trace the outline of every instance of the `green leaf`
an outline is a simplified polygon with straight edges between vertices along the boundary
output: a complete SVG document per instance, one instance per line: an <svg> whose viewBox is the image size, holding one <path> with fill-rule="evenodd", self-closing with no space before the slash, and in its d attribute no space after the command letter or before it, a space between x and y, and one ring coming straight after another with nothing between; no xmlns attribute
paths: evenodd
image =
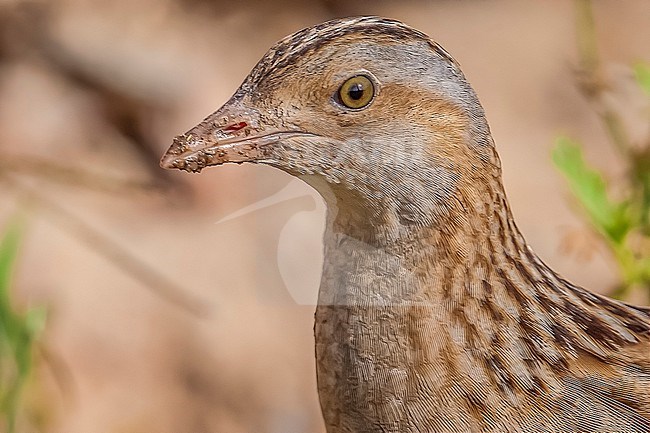
<svg viewBox="0 0 650 433"><path fill-rule="evenodd" d="M635 77L638 83L643 90L650 96L650 64L642 62L638 62L634 67Z"/></svg>
<svg viewBox="0 0 650 433"><path fill-rule="evenodd" d="M18 251L19 241L22 230L17 224L12 224L6 231L3 238L0 241L0 306L5 300L8 306L10 280L13 267Z"/></svg>
<svg viewBox="0 0 650 433"><path fill-rule="evenodd" d="M554 163L567 179L570 189L586 211L596 229L603 233L612 241L616 243L621 243L630 228L630 223L627 217L627 203L614 203L609 200L607 193L607 184L600 172L586 164L580 145L568 137L559 137L556 141L556 145L552 154Z"/></svg>
<svg viewBox="0 0 650 433"><path fill-rule="evenodd" d="M6 230L3 237L0 241L0 340L2 340L0 347L14 347L15 339L20 328L20 319L12 308L10 300L10 287L13 267L18 253L19 241L22 231L19 224L13 222Z"/></svg>
<svg viewBox="0 0 650 433"><path fill-rule="evenodd" d="M24 341L24 326L21 317L13 311L10 301L10 287L12 272L18 252L19 242L22 232L22 228L18 223L14 223L9 226L0 242L0 366L4 369L0 378L0 415L5 419L6 431L12 432L15 426L16 410L21 389L29 370L29 361L25 362L27 348L20 346Z"/></svg>

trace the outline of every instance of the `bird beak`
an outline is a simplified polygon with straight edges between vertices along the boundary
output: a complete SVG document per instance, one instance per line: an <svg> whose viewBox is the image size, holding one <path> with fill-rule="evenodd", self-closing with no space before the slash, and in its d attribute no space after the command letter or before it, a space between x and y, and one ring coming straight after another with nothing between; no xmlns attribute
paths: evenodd
<svg viewBox="0 0 650 433"><path fill-rule="evenodd" d="M160 167L167 169L177 169L192 172L199 172L205 167L231 163L255 162L265 159L269 152L270 145L279 141L288 135L294 135L297 131L285 131L267 127L260 120L259 112L244 106L239 100L233 98L217 111L206 118L199 124L182 135L175 137L172 144L160 161Z"/></svg>

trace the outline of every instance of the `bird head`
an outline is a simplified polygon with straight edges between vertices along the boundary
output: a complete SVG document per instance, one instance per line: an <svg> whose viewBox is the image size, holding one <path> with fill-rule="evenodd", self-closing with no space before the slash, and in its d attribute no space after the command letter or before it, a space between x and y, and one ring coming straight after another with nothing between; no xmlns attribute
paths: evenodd
<svg viewBox="0 0 650 433"><path fill-rule="evenodd" d="M228 102L192 129L176 138L161 162L162 167L197 172L208 166L249 162L270 165L302 179L317 189L331 205L347 209L360 220L371 218L391 219L402 225L431 225L455 203L464 198L452 198L464 189L471 191L472 185L494 175L499 166L480 103L453 58L426 35L399 22L375 17L361 17L331 21L299 31L277 43L260 61Z"/></svg>

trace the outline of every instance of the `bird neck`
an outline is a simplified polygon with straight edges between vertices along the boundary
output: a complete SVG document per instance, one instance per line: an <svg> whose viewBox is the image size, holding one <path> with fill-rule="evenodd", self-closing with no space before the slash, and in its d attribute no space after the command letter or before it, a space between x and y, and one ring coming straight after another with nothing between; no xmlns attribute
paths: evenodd
<svg viewBox="0 0 650 433"><path fill-rule="evenodd" d="M547 267L536 257L515 225L500 178L499 167L495 165L492 177L482 172L479 177L456 186L454 192L435 208L417 209L418 202L433 203L436 191L419 190L417 198L407 197L408 205L395 204L393 199L379 197L371 202L365 197L355 197L353 192L339 190L325 197L328 204L328 216L325 235L326 262L354 264L357 269L369 269L394 263L402 271L407 269L417 276L417 281L405 285L395 299L407 302L413 297L423 299L435 296L434 292L456 280L457 284L464 285L466 281L476 280L477 284L495 274L508 278L513 269L530 275L548 271ZM427 212L435 214L433 218L408 219L399 214L408 206L414 214ZM394 278L403 278L398 272ZM378 289L369 287L370 292Z"/></svg>
<svg viewBox="0 0 650 433"><path fill-rule="evenodd" d="M393 401L412 406L400 413L418 412L418 405L431 409L425 413L463 413L476 402L491 401L512 402L508 407L494 407L492 415L515 419L518 413L501 413L534 396L556 391L561 375L581 353L597 359L612 361L621 347L638 342L650 331L649 313L593 294L561 279L533 253L514 224L501 183L482 182L474 188L459 189L451 203L458 207L431 226L381 227L376 216L358 217L355 209L337 209L330 203L325 238L325 257L315 324L317 365L320 397L326 424L344 426L327 431L365 431L364 423L373 418L367 412L369 398L388 406L376 409L391 414ZM454 431L470 431L459 424ZM413 426L400 424L403 431Z"/></svg>
<svg viewBox="0 0 650 433"><path fill-rule="evenodd" d="M561 278L533 252L514 223L498 171L492 178L458 188L445 214L441 212L431 225L402 225L396 215L361 215L356 208L338 207L327 198L329 210L324 238L324 264L318 305L357 308L369 306L390 310L413 306L429 308L440 316L438 323L444 325L460 320L469 327L486 317L503 322L502 330L509 328L529 335L539 333L540 339L567 349L567 353L580 349L602 358L606 349L637 341L636 332L650 332L648 312L592 293ZM550 352L538 354L551 363L565 363ZM490 339L494 338L492 330L482 329Z"/></svg>

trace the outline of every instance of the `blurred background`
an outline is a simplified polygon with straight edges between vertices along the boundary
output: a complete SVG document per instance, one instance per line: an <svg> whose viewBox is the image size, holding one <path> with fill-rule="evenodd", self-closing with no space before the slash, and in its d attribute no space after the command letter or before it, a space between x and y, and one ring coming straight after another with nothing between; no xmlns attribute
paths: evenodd
<svg viewBox="0 0 650 433"><path fill-rule="evenodd" d="M401 20L431 35L459 61L483 103L502 159L505 186L519 226L536 252L567 279L604 294L620 284L621 276L614 257L581 213L550 155L558 134L580 138L586 158L612 180L627 170L609 141L596 109L576 77L580 62L576 3L566 0L540 2L515 0L411 1L322 1L252 0L241 2L189 0L0 0L0 235L18 219L18 250L9 291L17 321L33 339L33 360L21 384L15 431L82 433L323 432L316 391L312 326L321 260L320 242L324 205L313 191L281 172L264 166L227 166L194 175L160 170L157 163L174 136L186 131L226 101L266 50L277 40L294 31L334 17L372 13ZM631 142L643 142L648 137L648 100L637 88L631 64L650 60L650 7L647 0L600 0L593 3L597 48L607 85L605 99L617 107ZM628 300L648 304L643 290Z"/></svg>

